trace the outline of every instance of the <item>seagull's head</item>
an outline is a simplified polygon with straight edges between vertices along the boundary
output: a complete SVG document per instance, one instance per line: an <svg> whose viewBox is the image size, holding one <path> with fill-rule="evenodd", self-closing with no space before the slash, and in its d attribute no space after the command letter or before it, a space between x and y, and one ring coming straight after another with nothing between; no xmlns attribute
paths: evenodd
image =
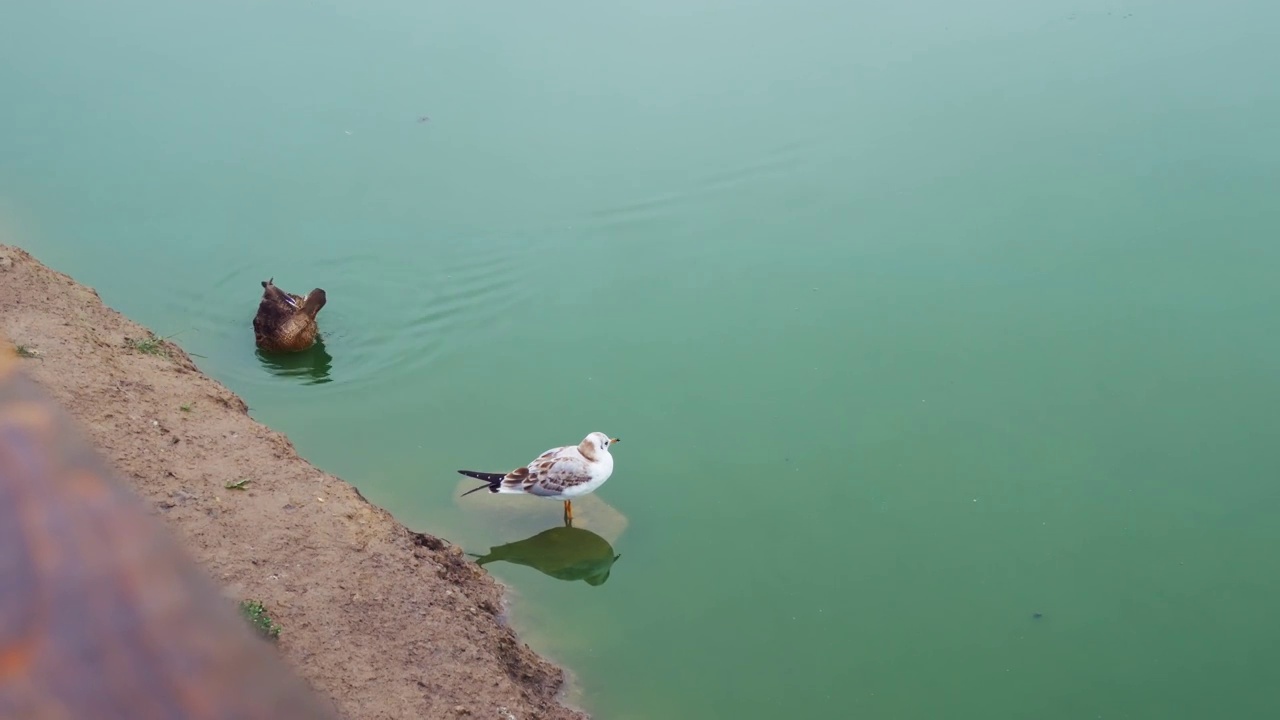
<svg viewBox="0 0 1280 720"><path fill-rule="evenodd" d="M615 443L620 442L619 438L611 438L606 434L599 432L593 432L586 436L579 446L580 452L586 457L591 460L595 459L600 455L608 454L610 446Z"/></svg>

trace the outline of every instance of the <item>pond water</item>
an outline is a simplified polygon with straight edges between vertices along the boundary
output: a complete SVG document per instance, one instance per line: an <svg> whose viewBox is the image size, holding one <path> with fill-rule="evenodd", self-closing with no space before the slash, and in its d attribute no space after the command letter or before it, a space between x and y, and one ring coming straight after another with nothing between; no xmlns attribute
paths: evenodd
<svg viewBox="0 0 1280 720"><path fill-rule="evenodd" d="M1280 236L1280 53L1269 35L1280 21L1276 3L1041 2L491 2L45 2L0 9L0 233L101 292L105 302L178 342L317 464L349 480L408 525L456 540L513 588L513 619L530 644L575 671L578 701L601 718L1181 718L1277 716L1277 450ZM620 437L614 475L565 532L558 505L470 494L456 469L507 470L596 429ZM326 288L322 346L299 358L267 358L254 351L250 321L266 278L293 292Z"/></svg>

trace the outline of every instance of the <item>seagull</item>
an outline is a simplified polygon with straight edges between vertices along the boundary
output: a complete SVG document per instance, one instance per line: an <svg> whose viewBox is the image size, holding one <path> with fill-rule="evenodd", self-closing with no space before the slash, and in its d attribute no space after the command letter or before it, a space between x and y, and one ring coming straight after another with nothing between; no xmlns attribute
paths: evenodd
<svg viewBox="0 0 1280 720"><path fill-rule="evenodd" d="M484 481L486 484L465 492L463 496L486 489L491 493L521 494L563 500L565 524L570 524L573 518L571 502L572 498L588 494L599 488L612 474L614 462L609 450L611 444L620 442L620 438L611 438L602 432L591 432L578 445L552 448L527 465L504 474L459 470L460 474Z"/></svg>

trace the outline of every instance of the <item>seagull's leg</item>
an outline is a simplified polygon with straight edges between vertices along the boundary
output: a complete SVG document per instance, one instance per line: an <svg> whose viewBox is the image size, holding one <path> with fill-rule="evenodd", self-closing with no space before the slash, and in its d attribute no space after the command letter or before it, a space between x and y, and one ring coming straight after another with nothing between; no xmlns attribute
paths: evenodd
<svg viewBox="0 0 1280 720"><path fill-rule="evenodd" d="M572 508L570 500L564 500L564 518L566 525L570 524L572 522L573 518Z"/></svg>

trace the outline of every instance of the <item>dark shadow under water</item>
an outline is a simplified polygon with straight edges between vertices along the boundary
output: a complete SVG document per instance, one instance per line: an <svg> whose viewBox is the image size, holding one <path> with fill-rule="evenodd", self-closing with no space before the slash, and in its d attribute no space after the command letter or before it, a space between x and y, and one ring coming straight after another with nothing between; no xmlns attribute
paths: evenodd
<svg viewBox="0 0 1280 720"><path fill-rule="evenodd" d="M601 585L608 580L613 565L619 558L608 541L597 534L585 529L564 526L551 528L525 539L494 547L484 556L473 555L482 566L490 562L502 561L533 568L551 577L566 581L582 580L593 587Z"/></svg>
<svg viewBox="0 0 1280 720"><path fill-rule="evenodd" d="M322 341L318 339L312 347L304 351L293 353L266 353L260 348L256 349L256 356L265 369L274 376L298 380L307 385L331 382L330 374L333 358L326 350Z"/></svg>

